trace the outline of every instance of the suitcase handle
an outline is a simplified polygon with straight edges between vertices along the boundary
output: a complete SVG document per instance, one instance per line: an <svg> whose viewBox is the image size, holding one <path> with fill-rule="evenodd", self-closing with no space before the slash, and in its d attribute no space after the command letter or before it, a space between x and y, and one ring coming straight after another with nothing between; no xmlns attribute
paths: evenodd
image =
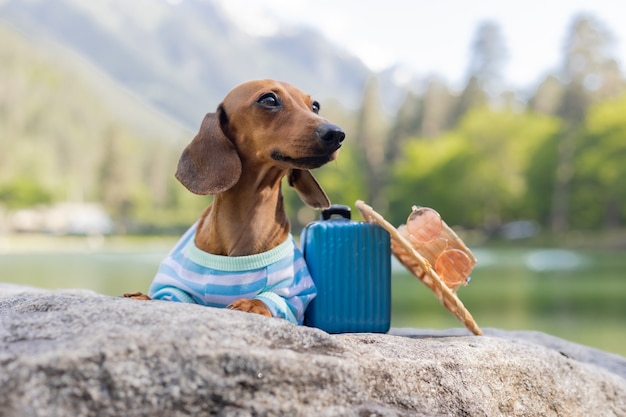
<svg viewBox="0 0 626 417"><path fill-rule="evenodd" d="M349 206L337 204L333 204L331 207L322 211L321 218L323 220L328 220L334 215L338 215L346 219L351 220L351 210Z"/></svg>

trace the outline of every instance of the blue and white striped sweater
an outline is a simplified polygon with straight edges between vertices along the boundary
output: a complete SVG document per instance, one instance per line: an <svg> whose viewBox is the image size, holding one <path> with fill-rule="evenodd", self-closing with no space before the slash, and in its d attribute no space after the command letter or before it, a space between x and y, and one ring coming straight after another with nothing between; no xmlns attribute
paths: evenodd
<svg viewBox="0 0 626 417"><path fill-rule="evenodd" d="M209 254L197 248L194 241L197 222L185 233L161 265L149 289L149 296L154 299L193 303L214 307L225 307L232 302L242 298L259 299L271 310L273 316L287 319L293 323L302 324L304 312L308 304L316 295L316 290L302 254L291 235L282 244L267 252L246 256L232 257Z"/></svg>

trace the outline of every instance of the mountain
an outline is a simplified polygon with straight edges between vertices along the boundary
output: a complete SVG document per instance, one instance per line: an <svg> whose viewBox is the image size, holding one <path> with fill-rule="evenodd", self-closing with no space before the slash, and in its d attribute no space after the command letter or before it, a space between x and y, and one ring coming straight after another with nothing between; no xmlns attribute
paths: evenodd
<svg viewBox="0 0 626 417"><path fill-rule="evenodd" d="M0 23L0 77L3 87L0 91L0 230L9 230L20 222L13 222L11 213L17 209L37 207L27 215L27 229L35 230L41 227L42 213L54 213L43 209L41 205L68 202L74 203L99 202L120 224L127 226L130 218L149 225L193 221L202 208L187 203L187 193L176 182L173 175L180 152L194 134L164 114L149 106L81 58L54 44L31 41ZM185 215L186 207L195 207L195 213Z"/></svg>
<svg viewBox="0 0 626 417"><path fill-rule="evenodd" d="M366 79L372 74L361 61L335 45L310 28L291 28L270 37L255 37L242 32L226 15L214 0L186 0L181 2L108 0L91 1L77 0L0 0L0 17L29 37L59 44L75 52L125 88L191 129L195 129L206 112L213 111L223 96L234 86L250 79L273 78L291 82L320 100L332 98L350 109L359 105ZM381 82L386 86L391 85L394 91L387 96L396 101L402 95L402 88L391 82Z"/></svg>

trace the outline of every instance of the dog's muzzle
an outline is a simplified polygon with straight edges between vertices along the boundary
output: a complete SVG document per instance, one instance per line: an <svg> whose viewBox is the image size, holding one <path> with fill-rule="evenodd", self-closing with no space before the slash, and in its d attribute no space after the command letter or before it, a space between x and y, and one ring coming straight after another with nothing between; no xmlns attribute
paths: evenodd
<svg viewBox="0 0 626 417"><path fill-rule="evenodd" d="M277 161L286 162L293 166L304 169L313 169L321 166L334 159L337 151L341 146L345 137L345 132L339 126L329 123L322 123L315 129L315 133L319 140L321 147L317 147L312 155L303 157L294 158L286 155L277 149L272 150L270 154L271 158Z"/></svg>

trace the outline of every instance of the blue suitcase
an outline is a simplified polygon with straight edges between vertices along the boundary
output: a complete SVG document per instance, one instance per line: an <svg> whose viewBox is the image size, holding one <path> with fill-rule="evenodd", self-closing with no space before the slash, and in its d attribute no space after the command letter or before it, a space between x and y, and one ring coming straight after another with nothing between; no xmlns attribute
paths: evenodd
<svg viewBox="0 0 626 417"><path fill-rule="evenodd" d="M318 294L310 303L305 314L304 325L320 328L330 333L359 332L371 332L384 333L388 331L390 326L391 278L390 234L377 224L352 221L349 206L334 205L323 211L321 220L309 223L301 233L301 247L309 270L317 288Z"/></svg>

